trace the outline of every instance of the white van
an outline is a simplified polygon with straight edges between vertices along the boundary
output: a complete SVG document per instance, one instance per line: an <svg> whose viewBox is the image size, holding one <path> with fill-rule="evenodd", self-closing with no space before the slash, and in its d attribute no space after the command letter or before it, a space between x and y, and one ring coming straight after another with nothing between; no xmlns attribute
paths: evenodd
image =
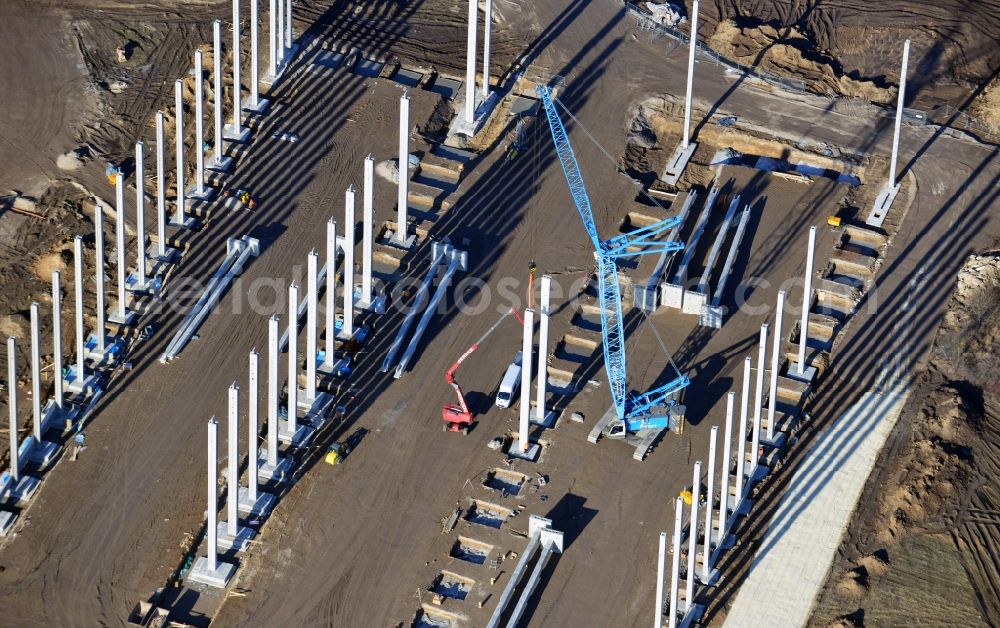
<svg viewBox="0 0 1000 628"><path fill-rule="evenodd" d="M518 351L512 363L508 366L500 384L495 401L495 405L500 408L508 408L511 404L514 396L519 390L521 380L522 360L522 352Z"/></svg>

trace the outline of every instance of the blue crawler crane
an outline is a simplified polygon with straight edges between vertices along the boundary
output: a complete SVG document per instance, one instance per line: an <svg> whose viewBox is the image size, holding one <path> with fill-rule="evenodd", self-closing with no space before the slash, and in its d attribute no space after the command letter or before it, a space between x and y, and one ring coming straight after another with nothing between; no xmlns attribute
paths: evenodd
<svg viewBox="0 0 1000 628"><path fill-rule="evenodd" d="M617 259L633 256L676 252L683 249L683 243L659 241L657 236L679 225L680 219L675 217L667 218L631 232L603 240L598 235L590 201L576 157L548 86L538 85L536 90L543 105L557 153L573 200L594 247L599 285L599 297L605 365L618 421L609 424L608 437L619 438L643 429L664 429L671 426L671 411L676 405L676 395L690 383L689 378L679 373L674 380L642 394L628 390L621 292L618 279Z"/></svg>

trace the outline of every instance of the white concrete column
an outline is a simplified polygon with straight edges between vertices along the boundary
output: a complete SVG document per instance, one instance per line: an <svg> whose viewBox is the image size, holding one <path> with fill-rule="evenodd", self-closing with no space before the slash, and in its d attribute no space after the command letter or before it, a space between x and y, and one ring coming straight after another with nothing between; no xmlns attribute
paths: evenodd
<svg viewBox="0 0 1000 628"><path fill-rule="evenodd" d="M240 0L233 0L233 45L232 49L233 59L232 71L233 77L233 95L232 128L234 135L240 135L242 131L241 126L242 109L241 102L241 78L240 74L241 58L241 36L240 13Z"/></svg>
<svg viewBox="0 0 1000 628"><path fill-rule="evenodd" d="M254 503L258 498L259 430L259 388L258 384L259 364L259 354L254 347L249 353L248 364L249 373L248 392L248 490L249 500Z"/></svg>
<svg viewBox="0 0 1000 628"><path fill-rule="evenodd" d="M116 241L117 295L118 302L116 316L123 322L126 318L126 273L125 236L125 209L123 176L119 175L116 179Z"/></svg>
<svg viewBox="0 0 1000 628"><path fill-rule="evenodd" d="M685 112L682 147L688 148L690 140L690 130L693 86L694 68L697 45L697 36L699 5L699 0L694 0L692 8L691 33L690 40L688 66L685 105Z"/></svg>
<svg viewBox="0 0 1000 628"><path fill-rule="evenodd" d="M179 78L175 83L175 145L176 167L176 198L174 223L178 225L185 225L186 215L185 180L184 141L182 87L182 82Z"/></svg>
<svg viewBox="0 0 1000 628"><path fill-rule="evenodd" d="M759 341L755 395L754 418L752 434L751 474L756 472L759 452L760 432L760 427L762 415L763 385L764 387L766 356L766 346L768 335L769 325L765 323L761 327Z"/></svg>
<svg viewBox="0 0 1000 628"><path fill-rule="evenodd" d="M250 0L250 49L251 53L250 66L250 84L249 107L256 110L260 105L259 100L259 0Z"/></svg>
<svg viewBox="0 0 1000 628"><path fill-rule="evenodd" d="M523 452L529 449L529 435L530 389L532 364L534 310L526 309L524 313L524 322L522 338L522 362L520 391L519 442Z"/></svg>
<svg viewBox="0 0 1000 628"><path fill-rule="evenodd" d="M279 365L279 319L273 314L268 321L268 360L267 433L267 465L274 469L277 465L279 389L278 379Z"/></svg>
<svg viewBox="0 0 1000 628"><path fill-rule="evenodd" d="M673 537L672 552L671 583L669 608L668 615L668 624L669 628L676 628L677 623L680 571L681 540L683 523L683 498L679 496L675 500L675 521Z"/></svg>
<svg viewBox="0 0 1000 628"><path fill-rule="evenodd" d="M354 331L353 319L354 315L354 263L355 229L356 225L355 216L355 187L352 183L345 192L345 232L344 255L344 282L343 295L344 303L343 322L341 336L348 339L353 337Z"/></svg>
<svg viewBox="0 0 1000 628"><path fill-rule="evenodd" d="M299 301L299 285L294 282L289 285L288 292L289 319L288 352L288 360L287 364L288 378L287 387L288 391L287 400L288 398L287 408L289 432L293 435L297 432L297 415L298 393L297 377L298 373L298 313L297 309Z"/></svg>
<svg viewBox="0 0 1000 628"><path fill-rule="evenodd" d="M773 442L776 411L777 387L782 337L784 306L786 292L782 290L778 292L776 312L775 327L772 349L768 402L768 426L766 432L766 441Z"/></svg>
<svg viewBox="0 0 1000 628"><path fill-rule="evenodd" d="M238 486L239 468L238 435L239 420L238 416L239 388L237 383L233 381L228 391L228 435L227 444L228 448L227 461L227 534L235 539L238 528Z"/></svg>
<svg viewBox="0 0 1000 628"><path fill-rule="evenodd" d="M40 339L39 320L39 306L38 302L32 302L30 306L31 363L32 377L32 408L33 432L36 441L36 445L41 444L42 435L41 424L42 420L41 407ZM10 380L7 385L12 386L16 385L16 381Z"/></svg>
<svg viewBox="0 0 1000 628"><path fill-rule="evenodd" d="M223 163L223 115L222 98L223 94L222 77L222 54L221 31L221 21L217 18L213 23L213 55L214 119L214 162L217 167Z"/></svg>
<svg viewBox="0 0 1000 628"><path fill-rule="evenodd" d="M720 546L724 543L727 531L730 470L731 468L733 419L735 400L735 392L728 392L727 397L727 411L725 424L722 465L721 469L720 502L718 521L719 534L718 542Z"/></svg>
<svg viewBox="0 0 1000 628"><path fill-rule="evenodd" d="M325 341L323 367L331 368L334 362L336 327L335 329L336 315L337 253L336 236L337 226L335 218L329 218L327 225L327 239L326 246L327 268L326 282Z"/></svg>
<svg viewBox="0 0 1000 628"><path fill-rule="evenodd" d="M708 476L704 522L705 536L703 548L702 581L708 583L711 571L711 554L712 518L714 502L714 486L718 436L719 426L712 426L710 433L710 442L708 464Z"/></svg>
<svg viewBox="0 0 1000 628"><path fill-rule="evenodd" d="M744 484L746 479L745 472L746 445L748 425L749 403L752 368L752 357L746 356L744 366L741 399L741 411L739 428L736 441L738 447L736 471L736 489L734 509L739 507L742 497Z"/></svg>
<svg viewBox="0 0 1000 628"><path fill-rule="evenodd" d="M195 122L196 126L195 141L196 169L196 179L195 194L199 197L203 197L205 193L204 122L203 103L204 99L203 90L203 53L200 48L195 50Z"/></svg>
<svg viewBox="0 0 1000 628"><path fill-rule="evenodd" d="M157 256L162 259L166 257L166 209L165 192L166 188L165 171L164 116L163 110L156 113L156 152L157 192Z"/></svg>
<svg viewBox="0 0 1000 628"><path fill-rule="evenodd" d="M140 141L135 144L135 159L136 165L135 169L136 205L137 264L136 270L139 287L147 285L146 247L145 216L144 161L144 143Z"/></svg>
<svg viewBox="0 0 1000 628"><path fill-rule="evenodd" d="M76 376L81 384L85 381L85 344L83 310L83 256L82 237L78 235L74 237L75 303L75 313L77 368ZM98 337L103 335L99 329Z"/></svg>
<svg viewBox="0 0 1000 628"><path fill-rule="evenodd" d="M217 513L218 483L218 424L214 416L208 421L207 442L207 540L206 555L209 574L215 572L218 567L218 517Z"/></svg>
<svg viewBox="0 0 1000 628"><path fill-rule="evenodd" d="M285 30L285 0L277 0L277 19L275 35L275 40L277 44L277 64L283 66L285 61L286 47L284 34Z"/></svg>
<svg viewBox="0 0 1000 628"><path fill-rule="evenodd" d="M889 185L894 187L900 184L897 175L897 165L899 141L905 98L906 84L908 69L908 60L910 45L910 41L908 38L904 43L903 56L897 102L896 115L894 122L894 131L890 166L889 173Z"/></svg>
<svg viewBox="0 0 1000 628"><path fill-rule="evenodd" d="M17 402L17 389L16 340L14 336L9 336L7 340L8 364L8 389L10 456L10 473L15 485L21 478L20 471L22 466L19 457Z"/></svg>
<svg viewBox="0 0 1000 628"><path fill-rule="evenodd" d="M698 542L698 520L700 493L701 461L696 461L694 464L691 494L692 498L689 528L686 587L686 603L685 614L690 611L693 604L696 557Z"/></svg>
<svg viewBox="0 0 1000 628"><path fill-rule="evenodd" d="M106 313L105 298L104 265L105 260L104 255L105 250L103 220L103 207L98 204L95 208L95 271L96 287L97 349L102 354L106 349Z"/></svg>
<svg viewBox="0 0 1000 628"><path fill-rule="evenodd" d="M538 375L536 391L536 419L543 422L546 417L546 411L545 398L547 382L547 365L550 304L550 292L551 276L545 273L541 278L539 349Z"/></svg>
<svg viewBox="0 0 1000 628"><path fill-rule="evenodd" d="M478 0L468 0L467 52L467 63L465 105L465 121L469 124L473 124L475 117L476 68L478 5Z"/></svg>
<svg viewBox="0 0 1000 628"><path fill-rule="evenodd" d="M484 80L482 88L482 95L484 102L490 95L490 78L491 74L490 69L492 18L492 0L485 0L484 30L483 45L483 76Z"/></svg>
<svg viewBox="0 0 1000 628"><path fill-rule="evenodd" d="M268 42L269 47L268 66L267 76L273 80L277 73L277 63L278 59L277 48L278 41L277 37L276 0L270 0L269 5L269 19Z"/></svg>
<svg viewBox="0 0 1000 628"><path fill-rule="evenodd" d="M807 259L804 278L804 287L800 329L798 364L798 374L803 375L805 371L806 356L810 311L812 299L812 281L814 269L815 248L817 231L817 226L810 226L807 248Z"/></svg>
<svg viewBox="0 0 1000 628"><path fill-rule="evenodd" d="M53 318L53 356L54 402L57 413L62 413L64 407L63 370L62 339L61 308L61 272L55 269L52 273L52 296Z"/></svg>
<svg viewBox="0 0 1000 628"><path fill-rule="evenodd" d="M654 628L662 628L665 564L667 536L666 532L661 532L659 538L659 544L657 566L657 574L655 604L654 621Z"/></svg>
<svg viewBox="0 0 1000 628"><path fill-rule="evenodd" d="M361 301L370 307L373 299L372 290L372 263L374 237L373 233L374 223L374 159L370 153L364 161L363 192L363 221L362 276Z"/></svg>
<svg viewBox="0 0 1000 628"><path fill-rule="evenodd" d="M405 244L407 239L408 186L409 180L409 96L405 92L400 98L399 141L399 155L396 240L399 244Z"/></svg>
<svg viewBox="0 0 1000 628"><path fill-rule="evenodd" d="M292 47L293 37L293 4L292 0L287 0L285 15L285 45L286 49L290 49Z"/></svg>
<svg viewBox="0 0 1000 628"><path fill-rule="evenodd" d="M317 320L318 298L318 255L314 248L308 255L307 268L307 335L306 358L306 398L311 401L316 399L316 368L317 346Z"/></svg>

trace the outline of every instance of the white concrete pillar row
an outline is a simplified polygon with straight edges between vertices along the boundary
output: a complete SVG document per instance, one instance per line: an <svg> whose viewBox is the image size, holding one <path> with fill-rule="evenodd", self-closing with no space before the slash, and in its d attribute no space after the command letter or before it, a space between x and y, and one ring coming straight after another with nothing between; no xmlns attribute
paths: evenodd
<svg viewBox="0 0 1000 628"><path fill-rule="evenodd" d="M766 440L770 443L774 438L774 428L776 412L778 373L780 362L781 345L783 338L782 334L784 307L786 292L782 289L777 296L775 327L772 346L771 367L768 398L768 424L766 432Z"/></svg>
<svg viewBox="0 0 1000 628"><path fill-rule="evenodd" d="M105 250L103 220L103 207L98 204L95 208L95 254L96 304L97 329L95 334L99 353L103 354L106 349L106 342L107 338L106 327L105 286L104 265L105 261L104 254Z"/></svg>
<svg viewBox="0 0 1000 628"><path fill-rule="evenodd" d="M355 215L355 187L352 183L345 192L345 233L344 254L343 321L341 336L346 339L352 338L354 334L354 266L355 231L356 224Z"/></svg>
<svg viewBox="0 0 1000 628"><path fill-rule="evenodd" d="M75 320L77 364L76 379L82 384L85 380L85 344L83 311L84 307L83 300L83 257L82 236L77 235L74 239L75 309ZM99 336L103 335L99 331Z"/></svg>
<svg viewBox="0 0 1000 628"><path fill-rule="evenodd" d="M325 336L324 357L323 366L331 369L335 358L336 314L337 254L336 236L337 226L336 220L332 217L328 220L327 227L326 254L327 262L326 287Z"/></svg>
<svg viewBox="0 0 1000 628"><path fill-rule="evenodd" d="M812 301L812 282L814 267L817 226L810 226L807 247L807 259L804 278L804 284L803 301L800 326L800 332L798 358L798 375L804 375L806 366L806 355L809 325L810 310Z"/></svg>
<svg viewBox="0 0 1000 628"><path fill-rule="evenodd" d="M683 509L684 503L682 497L678 496L675 500L675 517L672 550L671 583L668 617L668 624L669 628L676 628L677 624L680 570L681 541L683 522Z"/></svg>
<svg viewBox="0 0 1000 628"><path fill-rule="evenodd" d="M318 289L318 254L314 249L309 252L307 263L307 314L306 369L306 399L312 402L316 397L317 329Z"/></svg>
<svg viewBox="0 0 1000 628"><path fill-rule="evenodd" d="M759 340L756 383L754 403L754 419L752 432L751 469L751 474L756 473L758 461L760 442L760 429L762 414L763 389L766 372L765 366L766 362L766 347L769 329L769 325L765 323L761 326Z"/></svg>
<svg viewBox="0 0 1000 628"><path fill-rule="evenodd" d="M52 297L53 319L53 356L54 402L57 413L61 415L64 407L64 395L62 371L63 371L61 306L62 301L61 288L61 272L55 269L52 273Z"/></svg>
<svg viewBox="0 0 1000 628"><path fill-rule="evenodd" d="M746 445L748 431L749 399L752 371L752 358L748 355L744 362L741 402L741 409L739 429L737 433L736 442L738 448L736 460L736 488L734 508L738 508L741 500L746 479L745 471Z"/></svg>
<svg viewBox="0 0 1000 628"><path fill-rule="evenodd" d="M705 538L703 544L702 581L708 584L712 566L711 562L712 548L712 518L714 502L715 474L718 434L719 430L718 426L712 426L710 433L710 441L708 463L708 474L705 512L704 521Z"/></svg>
<svg viewBox="0 0 1000 628"><path fill-rule="evenodd" d="M541 278L539 349L538 376L536 390L536 420L541 421L546 420L546 408L545 399L547 380L548 335L549 331L550 301L551 275L544 274Z"/></svg>
<svg viewBox="0 0 1000 628"><path fill-rule="evenodd" d="M144 145L140 140L135 146L135 156L136 218L137 251L136 274L139 288L147 285L146 246L145 215Z"/></svg>
<svg viewBox="0 0 1000 628"><path fill-rule="evenodd" d="M719 533L718 544L722 545L725 541L729 514L729 488L732 460L732 442L733 420L735 400L735 392L728 392L727 397L727 409L724 433L723 453L721 470L720 499L718 522Z"/></svg>
<svg viewBox="0 0 1000 628"><path fill-rule="evenodd" d="M209 573L218 569L218 516L217 512L218 484L218 423L214 416L208 421L207 440L207 530L206 555Z"/></svg>
<svg viewBox="0 0 1000 628"><path fill-rule="evenodd" d="M475 117L476 66L478 7L478 0L468 0L467 50L467 61L465 104L464 114L466 123L473 124Z"/></svg>
<svg viewBox="0 0 1000 628"><path fill-rule="evenodd" d="M897 167L899 140L904 107L908 66L908 61L910 46L910 41L908 38L904 43L903 56L897 102L896 115L894 122L894 129L889 177L888 184L892 187L898 186L900 182L897 176Z"/></svg>
<svg viewBox="0 0 1000 628"><path fill-rule="evenodd" d="M203 53L200 48L195 50L195 120L196 128L195 139L196 173L195 195L200 198L205 196L205 179L204 138L204 118L203 107L204 103L203 86Z"/></svg>
<svg viewBox="0 0 1000 628"><path fill-rule="evenodd" d="M21 478L21 462L19 456L17 403L17 389L16 340L14 336L9 336L7 340L8 364L8 394L9 416L10 473L14 483L18 483Z"/></svg>
<svg viewBox="0 0 1000 628"><path fill-rule="evenodd" d="M185 176L183 106L182 94L182 82L179 78L175 83L175 148L176 170L176 200L173 224L180 226L184 225L186 220Z"/></svg>
<svg viewBox="0 0 1000 628"><path fill-rule="evenodd" d="M126 318L126 278L127 274L125 248L125 209L123 176L119 174L116 178L116 239L115 244L117 276L117 297L118 301L116 313L116 318L123 322ZM99 274L103 269L98 269Z"/></svg>
<svg viewBox="0 0 1000 628"><path fill-rule="evenodd" d="M238 531L238 490L239 462L238 441L239 421L238 417L239 389L237 382L233 382L228 391L228 433L227 444L228 448L227 461L227 535L235 539Z"/></svg>
<svg viewBox="0 0 1000 628"><path fill-rule="evenodd" d="M157 202L157 256L162 259L166 257L166 199L165 192L166 188L165 171L165 154L164 115L163 111L158 111L156 115L156 144Z"/></svg>
<svg viewBox="0 0 1000 628"><path fill-rule="evenodd" d="M522 338L522 360L519 415L519 444L525 453L529 447L529 435L530 389L532 365L534 309L526 309L524 313L524 322Z"/></svg>
<svg viewBox="0 0 1000 628"><path fill-rule="evenodd" d="M248 365L248 459L248 494L251 504L258 500L259 433L259 387L258 383L259 367L259 354L255 347L249 352Z"/></svg>
<svg viewBox="0 0 1000 628"><path fill-rule="evenodd" d="M485 0L484 30L483 43L483 78L482 95L484 102L490 95L490 67L492 20L492 0Z"/></svg>
<svg viewBox="0 0 1000 628"><path fill-rule="evenodd" d="M697 36L699 5L699 0L694 0L692 8L691 33L690 40L686 90L685 103L685 112L682 147L687 148L690 142L690 131L693 90L694 67L697 47Z"/></svg>
<svg viewBox="0 0 1000 628"><path fill-rule="evenodd" d="M654 628L662 628L665 564L667 536L666 532L661 532L659 536L659 543L657 565L657 574L654 617Z"/></svg>
<svg viewBox="0 0 1000 628"><path fill-rule="evenodd" d="M685 597L686 602L685 613L689 611L693 605L696 558L698 543L698 522L700 491L700 481L702 466L701 460L694 463L691 494L692 498L689 525L688 552L687 571Z"/></svg>
<svg viewBox="0 0 1000 628"><path fill-rule="evenodd" d="M396 240L400 244L405 244L407 239L408 188L409 178L409 136L410 132L409 123L409 96L405 92L400 98L399 141L398 191L397 200L397 215Z"/></svg>
<svg viewBox="0 0 1000 628"><path fill-rule="evenodd" d="M33 434L37 445L41 443L42 435L41 425L42 421L41 404L41 383L40 350L39 307L38 302L32 302L30 306L31 368ZM10 381L7 385L15 385L15 381Z"/></svg>
<svg viewBox="0 0 1000 628"><path fill-rule="evenodd" d="M297 383L298 367L298 319L299 287L297 283L293 282L288 286L289 325L287 373L288 371L287 386L287 398L288 432L294 436L297 431L297 421L298 387Z"/></svg>
<svg viewBox="0 0 1000 628"><path fill-rule="evenodd" d="M279 375L279 319L273 314L268 321L268 361L267 428L267 465L272 469L276 467L278 463L277 455L278 445Z"/></svg>
<svg viewBox="0 0 1000 628"><path fill-rule="evenodd" d="M363 189L363 231L362 254L362 277L361 300L366 306L370 306L373 299L372 288L372 265L374 237L373 233L374 227L374 158L370 153L364 160Z"/></svg>

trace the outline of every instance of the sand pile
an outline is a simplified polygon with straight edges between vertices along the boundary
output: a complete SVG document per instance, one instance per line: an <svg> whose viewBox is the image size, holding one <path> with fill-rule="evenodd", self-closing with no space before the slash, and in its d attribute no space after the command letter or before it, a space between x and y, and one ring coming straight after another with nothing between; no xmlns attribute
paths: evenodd
<svg viewBox="0 0 1000 628"><path fill-rule="evenodd" d="M803 79L810 90L822 93L830 92L878 103L891 103L895 91L868 80L851 78L842 72L836 60L816 49L814 43L794 27L783 28L779 30L769 24L741 27L732 20L725 20L718 24L715 32L709 40L709 45L724 56L743 65L755 67L785 76L794 76Z"/></svg>

